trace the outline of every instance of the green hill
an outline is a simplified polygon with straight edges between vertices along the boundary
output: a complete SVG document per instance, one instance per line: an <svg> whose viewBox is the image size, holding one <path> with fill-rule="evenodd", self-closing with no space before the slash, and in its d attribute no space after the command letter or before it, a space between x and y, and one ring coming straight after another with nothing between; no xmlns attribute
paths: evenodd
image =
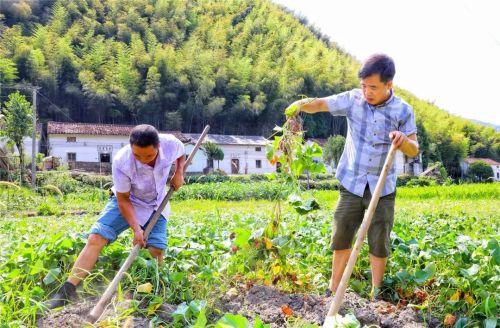
<svg viewBox="0 0 500 328"><path fill-rule="evenodd" d="M187 132L199 132L204 124L211 124L213 133L269 135L273 125L283 123L283 110L286 105L302 96L325 96L358 86L357 71L360 63L308 24L304 18L297 17L278 5L265 0L247 1L126 0L122 1L75 0L71 1L22 1L0 2L0 83L26 81L42 87L39 107L41 120L117 123L150 123L161 129L177 129ZM424 162L442 160L451 174L458 176L458 160L468 155L500 159L500 134L494 130L454 116L402 90L397 90L415 109L419 125ZM309 136L321 137L345 133L346 125L345 119L324 114L306 117L305 124ZM1 90L0 100L5 101L7 90Z"/></svg>

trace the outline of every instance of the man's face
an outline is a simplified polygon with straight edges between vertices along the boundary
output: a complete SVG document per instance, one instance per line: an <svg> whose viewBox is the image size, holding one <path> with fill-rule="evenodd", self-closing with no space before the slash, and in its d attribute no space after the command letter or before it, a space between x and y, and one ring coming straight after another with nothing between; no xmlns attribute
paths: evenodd
<svg viewBox="0 0 500 328"><path fill-rule="evenodd" d="M131 146L133 154L135 158L136 159L143 164L147 164L153 162L151 161L155 160L158 152L158 148L152 145L150 145L146 147L140 147L136 145Z"/></svg>
<svg viewBox="0 0 500 328"><path fill-rule="evenodd" d="M369 104L374 105L378 105L382 103L388 99L390 95L390 91L392 88L392 80L385 83L380 80L380 74L375 74L367 77L361 80L361 85L364 97Z"/></svg>

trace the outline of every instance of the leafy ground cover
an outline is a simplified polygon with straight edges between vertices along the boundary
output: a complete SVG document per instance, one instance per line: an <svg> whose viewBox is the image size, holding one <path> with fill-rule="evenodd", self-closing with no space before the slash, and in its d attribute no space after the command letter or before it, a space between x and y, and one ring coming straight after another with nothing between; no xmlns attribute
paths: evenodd
<svg viewBox="0 0 500 328"><path fill-rule="evenodd" d="M131 299L129 307L107 324L122 324L131 313L142 315L157 323L168 323L156 314L164 302L180 308L167 325L181 327L194 324L203 317L214 324L224 316L219 300L241 284L273 286L282 291L293 293L319 294L326 287L330 271L331 254L329 247L332 214L338 194L331 191L319 191L314 194L321 209L299 217L293 206L283 201L280 228L273 236L265 235L263 231L275 217L275 202L264 200L229 201L187 199L172 202L173 215L169 223L169 248L164 266L158 267L145 251L141 254L121 286L118 298ZM500 273L499 227L500 215L499 186L494 184L442 187L399 188L391 255L384 284L383 297L392 304L414 308L429 324L433 318L456 327L478 326L495 327L500 295L497 290ZM7 188L1 188L2 228L0 232L0 264L0 315L2 324L11 326L34 325L43 302L62 282L85 241L84 236L106 199L105 194L98 190L85 193L43 196L24 189L13 191ZM126 257L132 237L126 232L123 237L105 249L93 274L86 280L80 293L86 298L98 295ZM367 296L369 281L369 264L365 247L350 282L351 290L362 296ZM49 204L49 212L39 211L44 204ZM287 318L288 325L293 326L293 318Z"/></svg>

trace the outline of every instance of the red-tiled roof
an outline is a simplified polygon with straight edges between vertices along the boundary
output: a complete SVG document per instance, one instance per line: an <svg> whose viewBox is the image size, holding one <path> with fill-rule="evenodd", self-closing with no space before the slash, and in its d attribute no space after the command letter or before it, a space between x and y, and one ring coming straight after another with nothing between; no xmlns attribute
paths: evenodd
<svg viewBox="0 0 500 328"><path fill-rule="evenodd" d="M96 124L98 123L80 123L58 122L51 121L47 123L47 134L72 134L95 135L111 135L128 136L134 126L132 125ZM166 133L174 135L177 138L184 143L189 142L190 138L186 136L179 131L160 131L160 133Z"/></svg>
<svg viewBox="0 0 500 328"><path fill-rule="evenodd" d="M478 161L482 161L489 165L500 165L500 163L492 159L488 158L465 158L464 161L469 164L471 164Z"/></svg>

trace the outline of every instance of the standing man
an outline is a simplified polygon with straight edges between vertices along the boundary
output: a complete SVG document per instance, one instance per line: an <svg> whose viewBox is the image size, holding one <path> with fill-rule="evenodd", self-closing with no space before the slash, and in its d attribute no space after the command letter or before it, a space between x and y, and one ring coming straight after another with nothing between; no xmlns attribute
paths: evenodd
<svg viewBox="0 0 500 328"><path fill-rule="evenodd" d="M176 191L184 184L184 177L185 152L183 143L172 135L159 135L157 130L151 125L139 125L134 127L130 135L130 144L120 149L114 158L112 163L113 195L108 202L97 221L91 228L87 242L76 261L67 280L53 297L48 301L47 308L51 309L63 306L76 297L76 287L87 275L93 268L101 251L105 245L114 241L126 229L131 228L134 234L133 243L148 248L149 252L161 263L167 243L166 227L171 205L166 206L145 243L143 233L154 210L156 210L166 194L166 185L171 166L175 163L175 170L171 184Z"/></svg>
<svg viewBox="0 0 500 328"><path fill-rule="evenodd" d="M392 58L383 54L374 54L365 61L358 74L361 81L361 89L356 89L324 98L299 100L292 104L299 108L295 114L301 111L312 114L320 112L329 112L335 116L347 116L348 128L345 146L336 171L336 176L340 183L340 196L334 216L333 230L331 247L333 251L332 274L327 292L327 297L336 292L351 252L353 238L361 223L380 175L387 154L392 143L408 157L416 157L419 152L414 114L411 106L393 94L393 80L395 73L395 66ZM393 226L396 180L395 170L393 166L389 173L368 232L368 239L372 277L371 298L375 298L379 292L390 250L390 233Z"/></svg>

